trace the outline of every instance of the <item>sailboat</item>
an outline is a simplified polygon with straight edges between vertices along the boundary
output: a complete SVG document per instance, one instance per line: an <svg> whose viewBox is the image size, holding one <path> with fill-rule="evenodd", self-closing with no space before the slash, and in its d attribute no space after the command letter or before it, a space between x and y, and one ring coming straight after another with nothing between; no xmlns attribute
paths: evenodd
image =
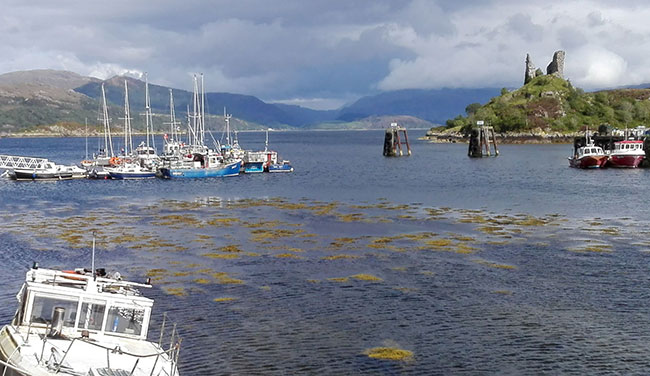
<svg viewBox="0 0 650 376"><path fill-rule="evenodd" d="M203 77L201 74L201 79L200 90L197 77L194 76L193 111L190 115L190 121L188 121L188 145L182 148L176 158L167 158L162 166L159 170L163 178L193 178L224 177L235 176L239 174L242 162L240 159L232 160L226 160L222 154L214 150L209 149L205 144L204 136L205 132L205 98Z"/></svg>
<svg viewBox="0 0 650 376"><path fill-rule="evenodd" d="M134 152L132 138L132 132L127 80L125 80L125 93L124 110L125 114L124 119L124 157L122 161L117 167L106 168L112 179L135 179L154 178L156 175L154 170L142 166L139 159L135 159L132 157Z"/></svg>
<svg viewBox="0 0 650 376"><path fill-rule="evenodd" d="M164 135L163 153L162 154L163 158L172 158L181 154L181 150L185 145L180 138L179 125L181 124L176 119L175 108L173 96L173 91L170 87L169 92L170 104L169 102L170 110L170 120L168 124L170 125L170 132Z"/></svg>
<svg viewBox="0 0 650 376"><path fill-rule="evenodd" d="M153 119L151 107L148 80L148 76L145 72L145 114L144 112L146 127L146 140L140 143L135 150L135 154L139 160L140 164L153 170L156 168L160 161L160 157L157 155L153 129Z"/></svg>
<svg viewBox="0 0 650 376"><path fill-rule="evenodd" d="M120 164L120 159L114 154L113 143L110 126L110 120L108 112L104 83L101 84L102 101L102 110L100 118L98 120L102 121L104 129L103 131L104 137L103 147L98 144L98 153L93 153L93 158L90 160L86 159L81 163L89 172L87 177L94 178L105 179L110 178L109 173L103 168Z"/></svg>

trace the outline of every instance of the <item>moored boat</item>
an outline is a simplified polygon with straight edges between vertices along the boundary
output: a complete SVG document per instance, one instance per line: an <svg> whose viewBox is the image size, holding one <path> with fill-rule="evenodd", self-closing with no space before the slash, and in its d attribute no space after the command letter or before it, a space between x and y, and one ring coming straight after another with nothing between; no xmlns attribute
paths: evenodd
<svg viewBox="0 0 650 376"><path fill-rule="evenodd" d="M293 168L288 160L283 160L282 163L268 164L266 168L266 171L271 173L286 172L293 172Z"/></svg>
<svg viewBox="0 0 650 376"><path fill-rule="evenodd" d="M178 337L172 332L169 349L165 350L162 343L154 343L147 340L148 329L154 301L141 295L138 289L152 287L148 284L123 281L117 273L107 276L101 268L94 272L83 269L72 271L61 271L39 268L36 263L26 274L25 281L17 296L19 306L10 324L5 325L0 331L0 371L2 375L19 376L52 375L80 375L84 376L119 375L147 376L152 375L178 375L177 364L180 346Z"/></svg>
<svg viewBox="0 0 650 376"><path fill-rule="evenodd" d="M140 165L133 163L126 163L114 168L104 168L109 174L112 179L139 179L156 178L156 172L150 169L142 167Z"/></svg>
<svg viewBox="0 0 650 376"><path fill-rule="evenodd" d="M77 178L83 178L87 177L87 171L84 169L77 166L58 165L51 161L43 160L45 161L34 168L16 168L11 170L8 175L11 178L17 180L67 180Z"/></svg>
<svg viewBox="0 0 650 376"><path fill-rule="evenodd" d="M205 156L198 154L194 154L192 160L186 161L172 161L166 166L159 169L160 173L163 178L199 178L222 177L227 177L236 176L240 173L242 164L241 160L229 163L223 162L219 155L209 154Z"/></svg>
<svg viewBox="0 0 650 376"><path fill-rule="evenodd" d="M600 146L597 146L592 143L589 143L586 145L578 148L575 153L573 157L569 157L569 163L571 167L581 168L585 169L590 168L599 168L604 166L608 159L608 157Z"/></svg>
<svg viewBox="0 0 650 376"><path fill-rule="evenodd" d="M645 152L643 148L644 141L640 140L624 140L620 141L614 142L614 149L610 151L607 166L615 167L632 168L638 167L645 157Z"/></svg>

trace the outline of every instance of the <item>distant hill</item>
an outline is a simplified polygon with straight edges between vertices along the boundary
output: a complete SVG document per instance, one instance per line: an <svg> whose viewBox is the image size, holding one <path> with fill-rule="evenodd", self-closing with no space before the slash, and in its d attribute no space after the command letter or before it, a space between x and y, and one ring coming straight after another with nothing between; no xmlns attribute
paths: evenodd
<svg viewBox="0 0 650 376"><path fill-rule="evenodd" d="M338 120L345 121L353 121L375 115L408 115L429 121L433 123L442 124L448 119L464 113L466 105L474 102L485 103L498 94L500 89L492 88L482 89L444 89L428 90L412 89L387 92L372 96L364 97L352 104L340 110Z"/></svg>
<svg viewBox="0 0 650 376"><path fill-rule="evenodd" d="M206 93L206 109L210 129L218 129L222 126L224 106L233 115L232 124L238 129L290 128L315 129L373 128L386 126L392 118L405 122L404 126L421 127L443 123L447 119L463 113L467 104L475 102L484 103L500 92L497 88L475 89L402 90L364 97L352 104L341 109L322 111L291 105L267 103L253 96L227 93ZM61 126L50 128L44 127L56 124L69 124L68 130L76 123L83 125L87 118L90 128L97 124L101 93L100 88L103 81L69 72L50 70L31 70L0 75L0 133L14 133L24 129L42 126L46 129L62 129ZM104 81L112 124L118 126L123 116L124 90L124 80L128 80L130 104L134 127L139 130L143 127L144 95L144 81L133 78L117 76ZM169 88L160 85L150 84L151 101L157 129L164 131L169 111ZM185 123L186 109L191 102L192 93L184 90L173 89L177 118Z"/></svg>
<svg viewBox="0 0 650 376"><path fill-rule="evenodd" d="M524 132L534 130L541 130L547 132L574 132L588 127L595 131L602 125L609 125L617 128L634 127L650 123L650 89L617 89L586 93L581 89L573 87L567 80L551 75L543 75L534 78L528 83L516 90L510 92L506 91L483 106L477 104L467 107L469 113L465 116L459 116L446 122L448 128L462 128L466 130L480 120L485 121L499 132Z"/></svg>
<svg viewBox="0 0 650 376"><path fill-rule="evenodd" d="M291 117L293 124L298 127L309 127L315 125L333 121L339 116L339 110L316 110L294 105L276 103L273 105L282 110Z"/></svg>
<svg viewBox="0 0 650 376"><path fill-rule="evenodd" d="M206 93L206 114L223 115L224 107L235 117L250 122L269 125L276 127L283 125L292 125L291 116L272 104L268 104L253 96L225 93ZM116 106L123 106L124 100L124 81L128 81L130 109L135 113L144 111L145 85L143 81L134 78L117 76L105 81L106 100ZM149 86L152 110L159 113L169 113L169 88L157 85L151 84ZM186 108L192 105L192 93L184 90L173 89L175 107L180 119L186 112ZM75 89L75 91L96 100L101 100L101 82L90 82Z"/></svg>
<svg viewBox="0 0 650 376"><path fill-rule="evenodd" d="M96 117L97 106L94 100L72 90L76 86L88 83L94 80L74 73L50 70L35 70L29 71L16 72L0 75L0 132L13 132L31 126L73 121L79 123L84 123L85 118L92 119Z"/></svg>
<svg viewBox="0 0 650 376"><path fill-rule="evenodd" d="M412 116L404 115L385 115L383 116L371 116L349 122L343 122L339 121L327 123L323 123L310 127L310 129L363 129L385 129L389 127L391 123L396 122L402 126L411 129L419 128L420 129L428 129L435 125L430 122Z"/></svg>

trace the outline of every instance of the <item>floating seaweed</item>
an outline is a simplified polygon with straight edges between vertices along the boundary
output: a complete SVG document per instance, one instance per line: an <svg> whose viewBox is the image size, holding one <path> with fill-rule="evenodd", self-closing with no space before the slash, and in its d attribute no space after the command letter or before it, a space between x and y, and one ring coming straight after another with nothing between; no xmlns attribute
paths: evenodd
<svg viewBox="0 0 650 376"><path fill-rule="evenodd" d="M383 347L376 347L364 351L364 354L371 358L377 359L388 360L393 360L402 361L409 360L413 358L413 353L410 351L397 348Z"/></svg>
<svg viewBox="0 0 650 376"><path fill-rule="evenodd" d="M353 278L358 280L376 282L380 282L384 280L380 278L370 274L365 274L361 273L363 274L358 274L350 276L350 278Z"/></svg>

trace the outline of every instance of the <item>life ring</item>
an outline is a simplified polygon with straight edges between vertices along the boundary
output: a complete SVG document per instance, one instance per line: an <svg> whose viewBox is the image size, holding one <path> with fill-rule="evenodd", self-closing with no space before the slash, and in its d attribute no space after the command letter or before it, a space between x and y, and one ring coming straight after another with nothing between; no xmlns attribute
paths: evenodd
<svg viewBox="0 0 650 376"><path fill-rule="evenodd" d="M113 166L117 166L122 164L122 160L118 157L113 157L109 159L109 164Z"/></svg>

